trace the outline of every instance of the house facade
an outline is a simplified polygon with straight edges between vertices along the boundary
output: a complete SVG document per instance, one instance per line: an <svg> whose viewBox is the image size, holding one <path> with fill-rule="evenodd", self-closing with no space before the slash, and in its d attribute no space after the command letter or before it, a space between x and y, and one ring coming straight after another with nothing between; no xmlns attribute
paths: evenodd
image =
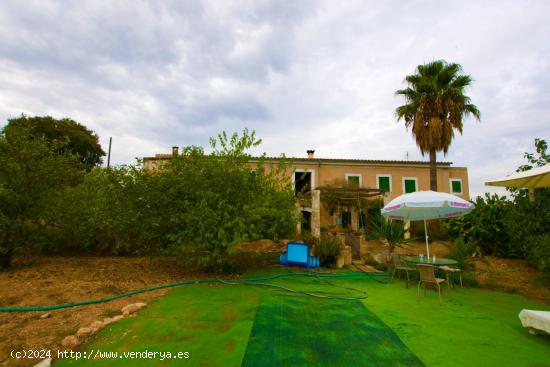
<svg viewBox="0 0 550 367"><path fill-rule="evenodd" d="M429 162L417 161L343 159L315 158L314 151L310 150L305 158L288 158L291 164L287 174L293 185L297 199L297 208L300 212L302 220L297 226L297 231L309 230L316 237L320 236L322 229L343 229L358 230L368 224L364 203L375 202L382 205L402 194L430 189L430 175ZM437 162L438 191L450 193L469 201L468 171L466 167L454 167L451 162ZM172 154L157 154L156 157L144 157L144 169L153 169L161 162L171 159ZM262 159L266 164L279 162L279 158ZM252 158L249 163L254 166L260 162L259 158ZM331 205L327 205L327 198L330 194L335 198ZM173 154L177 154L177 148L173 147Z"/></svg>

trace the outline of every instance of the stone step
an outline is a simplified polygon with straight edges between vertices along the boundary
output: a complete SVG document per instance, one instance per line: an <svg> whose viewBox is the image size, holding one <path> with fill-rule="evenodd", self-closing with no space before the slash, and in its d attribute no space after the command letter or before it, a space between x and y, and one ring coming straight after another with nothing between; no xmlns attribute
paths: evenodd
<svg viewBox="0 0 550 367"><path fill-rule="evenodd" d="M381 272L381 271L369 265L359 264L353 264L353 266L357 268L360 271L371 273L377 273Z"/></svg>

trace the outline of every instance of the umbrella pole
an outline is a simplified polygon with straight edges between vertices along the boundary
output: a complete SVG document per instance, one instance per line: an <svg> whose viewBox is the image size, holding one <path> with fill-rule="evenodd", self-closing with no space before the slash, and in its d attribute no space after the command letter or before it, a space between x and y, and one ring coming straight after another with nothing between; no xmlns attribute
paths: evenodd
<svg viewBox="0 0 550 367"><path fill-rule="evenodd" d="M428 239L426 220L424 217L424 221L425 239L426 243L427 257L428 262L430 258L429 250Z"/></svg>

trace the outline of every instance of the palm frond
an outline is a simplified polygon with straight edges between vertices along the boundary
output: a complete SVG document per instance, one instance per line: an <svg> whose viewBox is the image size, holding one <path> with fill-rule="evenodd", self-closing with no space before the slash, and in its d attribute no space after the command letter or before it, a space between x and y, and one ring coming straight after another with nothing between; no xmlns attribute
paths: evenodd
<svg viewBox="0 0 550 367"><path fill-rule="evenodd" d="M423 155L433 149L446 153L453 140L455 130L462 135L463 127L462 119L471 115L480 120L479 108L471 103L470 97L465 94L465 88L471 85L473 79L468 75L461 74L462 68L460 64L447 62L443 60L437 60L417 66L416 73L405 77L406 88L397 90L395 94L404 97L407 103L396 108L395 113L398 121L404 120L406 128L410 128L417 145Z"/></svg>

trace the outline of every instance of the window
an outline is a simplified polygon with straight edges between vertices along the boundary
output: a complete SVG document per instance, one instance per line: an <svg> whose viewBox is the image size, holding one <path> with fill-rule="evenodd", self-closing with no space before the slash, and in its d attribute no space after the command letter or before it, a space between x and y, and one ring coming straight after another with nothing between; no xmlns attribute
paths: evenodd
<svg viewBox="0 0 550 367"><path fill-rule="evenodd" d="M294 185L295 191L295 195L311 192L312 188L312 181L313 177L312 175L312 171L296 170L293 176Z"/></svg>
<svg viewBox="0 0 550 367"><path fill-rule="evenodd" d="M460 179L450 179L450 187L451 193L456 193L461 194L462 192L462 180Z"/></svg>
<svg viewBox="0 0 550 367"><path fill-rule="evenodd" d="M350 173L346 173L345 175L348 186L352 188L360 188L362 184L362 175L360 174Z"/></svg>
<svg viewBox="0 0 550 367"><path fill-rule="evenodd" d="M417 190L417 178L409 177L404 177L403 180L403 192L405 193L409 193L416 192Z"/></svg>
<svg viewBox="0 0 550 367"><path fill-rule="evenodd" d="M377 188L383 190L387 192L391 192L391 175L383 174L377 174Z"/></svg>

